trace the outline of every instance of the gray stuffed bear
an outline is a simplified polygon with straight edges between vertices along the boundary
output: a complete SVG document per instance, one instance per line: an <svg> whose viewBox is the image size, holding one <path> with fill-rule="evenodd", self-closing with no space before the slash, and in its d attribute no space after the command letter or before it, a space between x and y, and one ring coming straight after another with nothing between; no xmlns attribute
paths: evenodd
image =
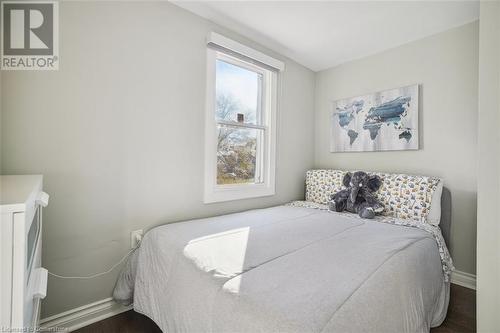
<svg viewBox="0 0 500 333"><path fill-rule="evenodd" d="M353 174L349 172L346 173L343 179L343 183L346 188L330 196L329 209L333 211L341 212L345 210L350 212L359 214L360 217L369 219L373 219L377 213L381 213L384 209L384 205L379 202L375 196L375 192L381 187L382 183L381 178L375 175L371 176L362 171L358 171Z"/></svg>

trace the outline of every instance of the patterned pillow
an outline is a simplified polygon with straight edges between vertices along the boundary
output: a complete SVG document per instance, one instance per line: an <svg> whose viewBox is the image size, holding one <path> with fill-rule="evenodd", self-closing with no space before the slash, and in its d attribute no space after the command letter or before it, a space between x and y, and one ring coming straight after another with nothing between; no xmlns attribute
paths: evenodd
<svg viewBox="0 0 500 333"><path fill-rule="evenodd" d="M306 200L320 204L327 204L329 200L329 196L343 189L343 185L342 182L345 172L340 170L324 169L320 169L316 170L308 170L306 173Z"/></svg>
<svg viewBox="0 0 500 333"><path fill-rule="evenodd" d="M431 206L433 195L438 186L440 179L436 177L419 176L403 174L371 173L369 174L375 174L382 178L383 182L382 186L377 192L378 199L384 204L385 208L382 215L395 217L402 219L409 219L426 222Z"/></svg>
<svg viewBox="0 0 500 333"><path fill-rule="evenodd" d="M402 219L409 219L426 222L430 210L433 194L441 180L435 177L419 176L400 174L377 173L369 172L370 175L375 174L382 178L383 183L377 194L378 199L384 204L385 208L381 215L390 216ZM309 170L306 174L306 201L311 201L320 204L327 204L330 195L343 189L342 179L346 171L325 169L319 170Z"/></svg>

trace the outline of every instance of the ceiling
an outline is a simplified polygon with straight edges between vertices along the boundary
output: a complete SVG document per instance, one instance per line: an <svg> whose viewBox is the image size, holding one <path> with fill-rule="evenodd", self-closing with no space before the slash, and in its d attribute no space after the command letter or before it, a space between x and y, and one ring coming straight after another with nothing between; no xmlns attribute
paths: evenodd
<svg viewBox="0 0 500 333"><path fill-rule="evenodd" d="M479 16L479 1L474 1L172 1L177 5L255 41L272 50L290 58L314 71L326 69L351 60L363 57L477 20Z"/></svg>

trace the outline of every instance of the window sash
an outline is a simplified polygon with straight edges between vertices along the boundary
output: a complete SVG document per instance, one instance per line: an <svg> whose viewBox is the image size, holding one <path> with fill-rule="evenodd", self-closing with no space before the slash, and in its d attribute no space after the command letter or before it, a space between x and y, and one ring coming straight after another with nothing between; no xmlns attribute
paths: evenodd
<svg viewBox="0 0 500 333"><path fill-rule="evenodd" d="M254 129L267 130L268 128L268 126L262 125L258 125L247 123L243 123L231 121L217 120L216 121L216 125L221 125L231 127L245 128Z"/></svg>
<svg viewBox="0 0 500 333"><path fill-rule="evenodd" d="M244 69L264 75L268 70L246 61L219 51L215 51L217 59L218 59L231 64L235 66L240 67Z"/></svg>
<svg viewBox="0 0 500 333"><path fill-rule="evenodd" d="M232 124L234 123L229 122L230 124L216 124L216 131L220 127L233 127L243 129L257 129L256 148L256 158L255 167L254 182L244 183L225 184L221 184L217 183L218 173L217 158L216 163L214 178L215 176L216 182L215 187L220 188L228 187L232 187L244 185L261 184L265 182L265 170L267 161L266 154L269 141L269 134L267 126L237 126L241 123ZM219 152L216 145L215 150L216 157Z"/></svg>
<svg viewBox="0 0 500 333"><path fill-rule="evenodd" d="M254 182L248 183L221 184L217 183L218 171L218 167L215 168L216 188L232 187L244 185L260 184L264 182L265 180L266 147L268 126L265 125L267 109L265 103L265 79L268 70L262 68L238 58L231 56L219 51L216 51L216 60L220 60L235 66L258 74L257 108L256 111L256 124L241 122L222 120L216 120L215 124L216 128L220 126L224 126L245 129L254 129L259 130L257 137L256 148L256 156ZM217 81L217 71L215 74ZM216 146L216 154L218 154Z"/></svg>
<svg viewBox="0 0 500 333"><path fill-rule="evenodd" d="M220 60L230 64L244 69L250 71L257 73L259 82L257 96L256 124L265 124L266 120L266 110L265 106L266 96L266 80L264 79L268 74L268 70L262 68L255 65L242 60L223 53L219 51L214 51L216 55L216 60ZM217 79L217 72L215 72L215 79Z"/></svg>
<svg viewBox="0 0 500 333"><path fill-rule="evenodd" d="M264 68L258 68L262 74L261 97L261 111L262 117L260 123L256 124L239 123L235 121L216 120L216 59L224 60L232 57L207 47L207 84L205 126L205 170L204 203L211 203L268 196L275 194L275 176L278 97L279 92L278 85L278 73ZM262 146L257 149L257 162L262 167L255 170L260 173L255 175L260 183L223 184L217 185L217 130L220 125L240 128L257 129L263 135L259 143ZM253 64L245 63L252 71L258 67ZM236 59L229 59L241 65L245 60Z"/></svg>

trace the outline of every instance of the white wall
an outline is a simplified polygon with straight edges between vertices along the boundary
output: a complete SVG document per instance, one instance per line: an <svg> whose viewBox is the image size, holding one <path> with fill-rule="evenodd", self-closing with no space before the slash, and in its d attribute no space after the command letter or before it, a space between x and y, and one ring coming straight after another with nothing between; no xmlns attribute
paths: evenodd
<svg viewBox="0 0 500 333"><path fill-rule="evenodd" d="M247 43L244 39L167 2L60 2L60 70L50 72L34 71L2 72L2 89L1 166L5 174L44 173L46 191L51 194L50 206L44 211L43 263L49 270L59 274L82 275L103 271L129 250L129 231L185 219L219 214L278 204L303 197L305 171L313 166L313 135L314 72L278 55L268 52L286 62L278 130L276 195L271 197L207 205L202 204L206 55L205 40L209 31L215 31ZM43 307L44 317L110 296L118 271L106 276L91 280L49 280L48 296Z"/></svg>
<svg viewBox="0 0 500 333"><path fill-rule="evenodd" d="M3 71L1 69L0 72L0 175L3 174L2 169L2 156L1 152L2 146L2 130L1 132L2 124L2 115L3 115L2 111L2 107L3 103L2 104L3 99L2 94L2 75Z"/></svg>
<svg viewBox="0 0 500 333"><path fill-rule="evenodd" d="M443 178L452 195L453 217L451 250L458 270L475 273L477 139L478 31L477 22L315 74L294 62L268 51L224 29L166 2L60 2L61 63L59 72L2 72L0 83L1 132L0 137L0 168L4 174L43 173L51 201L44 215L44 266L59 274L82 275L103 271L129 250L129 231L184 219L214 215L277 204L303 197L305 170L314 166L436 175ZM205 79L205 37L209 31L217 31L286 61L279 125L277 167L277 194L272 197L207 205L202 204ZM404 152L348 153L329 154L329 111L333 100L406 85L421 83L421 150ZM44 303L44 317L110 296L118 271L107 276L87 281L49 280L49 295ZM480 191L479 206L494 207L498 204L498 191L489 193L489 175L495 168L488 159L499 125L490 91L484 92L480 137L482 186L485 190L482 201ZM479 322L500 326L492 309L498 309L498 268L488 264L499 257L483 255L478 262ZM482 210L479 253L498 252L498 240L492 232L497 226L498 214ZM491 48L482 48L482 59L489 64L481 69L483 86L496 78L487 75L498 52L493 43ZM481 32L483 46L494 40L493 34L485 35ZM487 295L494 287L497 294Z"/></svg>
<svg viewBox="0 0 500 333"><path fill-rule="evenodd" d="M478 201L477 250L478 257L477 264L477 316L478 332L500 332L500 318L499 314L500 304L500 215L498 208L500 203L500 151L499 147L500 137L500 21L500 2L492 1L482 1L480 10L479 95L479 140Z"/></svg>
<svg viewBox="0 0 500 333"><path fill-rule="evenodd" d="M368 57L347 63L318 73L316 77L315 118L315 166L345 169L356 169L421 174L441 177L451 192L452 206L452 224L450 249L457 269L475 274L477 138L478 23L475 22ZM408 85L420 84L420 121L421 150L415 151L345 153L329 153L330 111L335 100Z"/></svg>

